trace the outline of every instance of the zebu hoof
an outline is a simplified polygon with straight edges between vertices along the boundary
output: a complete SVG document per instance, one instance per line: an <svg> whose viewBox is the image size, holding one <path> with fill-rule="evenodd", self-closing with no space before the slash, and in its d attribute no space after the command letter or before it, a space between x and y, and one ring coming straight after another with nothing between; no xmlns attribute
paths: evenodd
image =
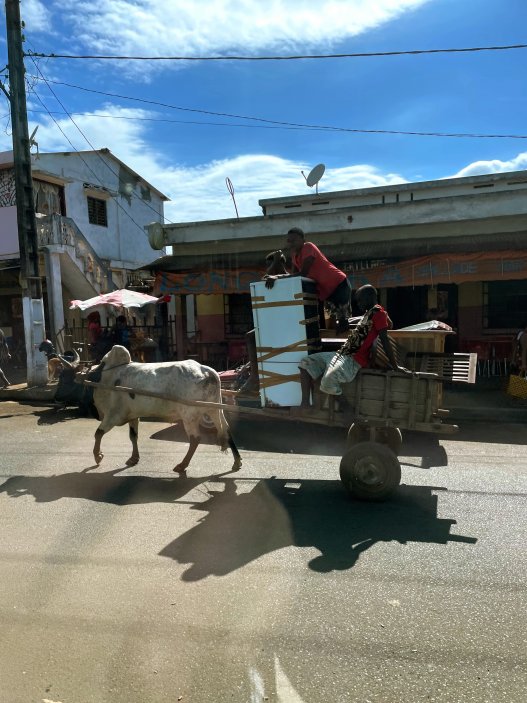
<svg viewBox="0 0 527 703"><path fill-rule="evenodd" d="M126 466L132 466L136 465L139 461L139 456L132 456L125 462Z"/></svg>
<svg viewBox="0 0 527 703"><path fill-rule="evenodd" d="M242 466L242 462L241 458L236 458L231 469L233 472L240 470Z"/></svg>
<svg viewBox="0 0 527 703"><path fill-rule="evenodd" d="M186 473L187 466L182 464L178 464L173 470L174 472L179 474L181 475Z"/></svg>
<svg viewBox="0 0 527 703"><path fill-rule="evenodd" d="M94 453L94 458L97 466L99 466L104 456L104 454L102 453Z"/></svg>

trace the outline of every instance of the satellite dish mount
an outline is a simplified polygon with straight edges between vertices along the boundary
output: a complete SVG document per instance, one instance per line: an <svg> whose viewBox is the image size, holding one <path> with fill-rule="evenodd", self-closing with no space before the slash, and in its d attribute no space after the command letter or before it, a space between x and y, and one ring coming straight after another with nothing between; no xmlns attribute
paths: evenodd
<svg viewBox="0 0 527 703"><path fill-rule="evenodd" d="M316 193L318 196L318 183L322 177L325 171L325 166L322 162L313 168L309 173L307 177L305 176L303 170L302 173L308 186L311 187L316 186Z"/></svg>

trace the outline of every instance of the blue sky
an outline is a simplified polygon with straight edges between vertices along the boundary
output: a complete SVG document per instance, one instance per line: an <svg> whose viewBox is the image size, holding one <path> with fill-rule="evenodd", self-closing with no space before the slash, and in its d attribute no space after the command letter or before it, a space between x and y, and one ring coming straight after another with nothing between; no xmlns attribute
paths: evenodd
<svg viewBox="0 0 527 703"><path fill-rule="evenodd" d="M285 122L356 129L527 135L526 49L476 53L267 62L136 62L26 58L30 132L39 124L37 139L41 151L107 148L172 199L165 211L167 221L176 222L232 217L236 214L224 179L231 178L240 216L260 215L259 198L310 193L302 175L322 161L327 169L319 185L319 192L527 168L527 139L462 139L279 128L252 120L215 116L99 94L103 92L184 108ZM207 56L233 54L249 56L375 52L527 43L527 1L519 0L219 0L21 0L21 15L26 24L26 49L42 53L147 56ZM11 149L7 99L0 93L0 150ZM0 65L7 64L4 21L0 34ZM71 83L96 92L67 87L59 83Z"/></svg>

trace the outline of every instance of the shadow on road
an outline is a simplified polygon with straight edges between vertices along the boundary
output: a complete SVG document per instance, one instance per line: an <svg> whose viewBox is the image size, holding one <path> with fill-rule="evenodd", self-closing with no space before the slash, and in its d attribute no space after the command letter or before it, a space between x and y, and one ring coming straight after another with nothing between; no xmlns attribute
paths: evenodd
<svg viewBox="0 0 527 703"><path fill-rule="evenodd" d="M345 453L347 430L343 428L301 423L268 421L262 422L252 420L250 421L240 421L230 428L243 457L243 450L263 452L294 454L307 454L317 456L341 456ZM400 454L405 457L420 457L416 464L421 468L429 468L435 466L448 466L448 461L445 449L440 445L437 435L419 432L403 433L404 444ZM174 425L150 435L150 439L177 442L187 442L185 433L181 425ZM215 444L215 433L202 433L202 443ZM413 461L408 465L414 465Z"/></svg>
<svg viewBox="0 0 527 703"><path fill-rule="evenodd" d="M238 493L235 479L222 479L223 490L211 491L209 500L195 504L194 509L207 513L197 525L165 547L159 554L189 566L181 578L186 581L197 581L210 575L223 576L268 553L290 546L317 548L321 554L309 562L309 568L321 573L352 568L362 553L377 543L394 541L404 544L410 541L444 544L451 541L475 544L476 538L449 534L455 520L437 518L438 497L432 492L445 489L422 486L402 486L390 501L382 504L362 503L349 500L339 482L312 480L294 482L275 479L258 481L250 492Z"/></svg>
<svg viewBox="0 0 527 703"><path fill-rule="evenodd" d="M452 541L474 544L477 539L449 533L456 520L439 518L437 514L438 498L434 493L445 489L428 486L401 486L389 501L380 504L351 501L338 481L265 479L255 479L255 486L249 491L239 491L237 479L230 473L197 478L175 477L119 476L124 467L103 473L76 472L52 476L12 476L0 486L0 492L14 498L31 495L40 503L69 498L83 499L123 506L156 502L175 503L196 487L202 486L207 499L194 502L191 509L205 513L196 525L166 546L159 554L189 566L181 578L186 581L196 581L211 575L221 576L236 570L268 553L291 546L316 548L321 554L309 561L309 568L318 572L350 569L362 553L377 543L394 541L404 544L410 541L443 544ZM244 488L251 479L239 479Z"/></svg>
<svg viewBox="0 0 527 703"><path fill-rule="evenodd" d="M105 472L88 473L89 469L82 471L49 476L12 476L0 486L0 492L14 498L29 495L34 496L36 502L50 502L66 498L73 498L89 500L117 505L126 505L152 503L174 503L194 488L219 476L191 478L174 474L164 477L132 476L119 476L118 474L129 467L120 468Z"/></svg>

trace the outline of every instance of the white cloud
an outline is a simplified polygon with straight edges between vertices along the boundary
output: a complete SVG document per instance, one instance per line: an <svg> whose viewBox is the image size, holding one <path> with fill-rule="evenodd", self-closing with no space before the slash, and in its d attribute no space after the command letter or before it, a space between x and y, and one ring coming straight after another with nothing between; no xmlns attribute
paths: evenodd
<svg viewBox="0 0 527 703"><path fill-rule="evenodd" d="M492 173L506 172L527 169L527 152L522 152L512 159L505 161L498 159L477 161L470 164L456 173L453 177L458 177L480 175Z"/></svg>
<svg viewBox="0 0 527 703"><path fill-rule="evenodd" d="M22 0L20 13L22 19L27 27L30 31L39 32L45 31L51 33L52 27L51 13L42 0Z"/></svg>
<svg viewBox="0 0 527 703"><path fill-rule="evenodd" d="M98 52L125 55L204 55L232 51L252 54L263 51L279 51L306 50L317 45L329 45L378 26L421 6L431 0L293 0L160 0L100 0L95 3L91 0L53 0L51 5L57 18L74 30L67 34L82 46Z"/></svg>
<svg viewBox="0 0 527 703"><path fill-rule="evenodd" d="M269 154L243 154L194 166L170 162L165 154L156 153L148 142L147 123L128 119L112 120L102 115L125 118L147 118L153 115L147 111L106 104L93 114L97 117L74 115L74 123L68 118L39 117L37 139L40 151L47 152L109 148L115 155L172 200L165 205L166 219L176 222L236 217L234 205L226 184L226 177L234 184L236 203L240 217L262 214L257 200L292 195L305 195L316 192L307 186L301 172L307 174L314 165ZM384 173L371 165L360 164L337 168L328 167L319 185L319 192L375 186L404 182L406 178L396 173ZM11 149L8 136L3 140L0 134L0 149ZM37 123L32 119L28 129L33 130ZM35 107L42 107L35 101Z"/></svg>
<svg viewBox="0 0 527 703"><path fill-rule="evenodd" d="M301 172L307 174L314 165L271 154L241 154L195 166L170 162L166 154L154 151L148 141L148 123L125 119L118 122L119 127L115 128L116 122L101 115L131 118L145 118L153 116L151 112L107 104L101 107L97 117L75 116L75 121L82 133L67 119L56 119L60 128L48 117L40 119L37 139L41 151L83 150L107 147L119 158L172 200L164 206L167 220L174 222L196 221L236 217L234 205L225 181L227 177L233 182L239 216L261 215L260 199L288 196L306 195L316 191L307 187ZM356 164L335 168L329 163L319 185L319 193L332 191L390 185L409 181L405 176L394 171L385 172L370 164ZM448 178L480 174L519 170L527 168L527 151L509 160L475 161ZM10 137L0 132L0 150L11 149ZM36 124L33 120L29 126L31 131ZM89 138L88 145L83 134Z"/></svg>
<svg viewBox="0 0 527 703"><path fill-rule="evenodd" d="M196 168L175 167L159 169L158 174L152 171L149 179L171 198L172 202L166 205L165 213L168 220L176 222L229 218L236 216L234 203L225 183L229 177L234 187L234 196L240 217L263 214L257 201L267 198L314 194L315 190L308 187L301 172L308 173L308 164L266 154L247 154L242 156L209 163ZM403 177L396 174L384 174L371 165L356 165L342 168L328 169L319 184L319 192L364 187L379 186L405 181ZM151 164L156 170L159 166Z"/></svg>

